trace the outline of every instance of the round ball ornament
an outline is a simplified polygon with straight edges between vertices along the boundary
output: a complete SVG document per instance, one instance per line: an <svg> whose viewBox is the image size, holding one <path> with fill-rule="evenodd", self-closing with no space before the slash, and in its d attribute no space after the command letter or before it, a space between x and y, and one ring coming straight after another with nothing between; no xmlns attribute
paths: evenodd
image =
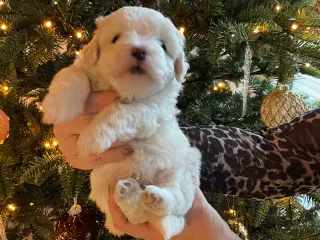
<svg viewBox="0 0 320 240"><path fill-rule="evenodd" d="M307 107L303 100L298 96L291 92L286 90L285 88L279 88L274 91L270 93L267 97L265 97L260 109L261 117L262 121L264 122L266 126L270 128L274 128L282 124L287 123L294 119L294 118L303 114L307 111Z"/></svg>
<svg viewBox="0 0 320 240"><path fill-rule="evenodd" d="M94 207L88 206L81 209L80 205L74 205L69 212L62 215L57 222L55 226L55 231L57 235L56 240L97 240L104 231L104 225L105 219L104 215L98 209Z"/></svg>
<svg viewBox="0 0 320 240"><path fill-rule="evenodd" d="M8 138L9 134L9 118L0 108L0 144L4 144L2 143Z"/></svg>

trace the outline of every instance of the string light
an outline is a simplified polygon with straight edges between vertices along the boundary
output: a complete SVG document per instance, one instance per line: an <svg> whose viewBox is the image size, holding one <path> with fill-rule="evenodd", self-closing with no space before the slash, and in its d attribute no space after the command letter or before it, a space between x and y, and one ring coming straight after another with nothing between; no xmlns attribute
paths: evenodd
<svg viewBox="0 0 320 240"><path fill-rule="evenodd" d="M34 203L32 202L31 201L29 205L31 206L34 206Z"/></svg>
<svg viewBox="0 0 320 240"><path fill-rule="evenodd" d="M44 143L44 147L48 149L53 149L58 146L59 143L58 140L54 139L51 140ZM42 110L42 107L39 107L39 110Z"/></svg>
<svg viewBox="0 0 320 240"><path fill-rule="evenodd" d="M7 209L10 211L14 211L18 208L12 203L7 205Z"/></svg>
<svg viewBox="0 0 320 240"><path fill-rule="evenodd" d="M9 86L5 85L1 86L0 84L0 89L3 94L6 95L8 94L10 89Z"/></svg>
<svg viewBox="0 0 320 240"><path fill-rule="evenodd" d="M293 23L291 26L291 28L293 31L297 30L299 26L298 25L297 23Z"/></svg>
<svg viewBox="0 0 320 240"><path fill-rule="evenodd" d="M224 88L225 87L225 83L221 82L219 82L218 85L219 88Z"/></svg>
<svg viewBox="0 0 320 240"><path fill-rule="evenodd" d="M312 65L309 63L305 63L306 68L307 67L310 67Z"/></svg>
<svg viewBox="0 0 320 240"><path fill-rule="evenodd" d="M83 35L82 33L78 31L77 33L76 31L76 37L80 39L84 36Z"/></svg>
<svg viewBox="0 0 320 240"><path fill-rule="evenodd" d="M53 144L54 147L58 146L58 141L56 140L54 140L52 144Z"/></svg>
<svg viewBox="0 0 320 240"><path fill-rule="evenodd" d="M1 26L1 27L2 30L6 30L7 28L7 26L4 22Z"/></svg>
<svg viewBox="0 0 320 240"><path fill-rule="evenodd" d="M257 34L261 31L260 30L258 27L254 29L253 32L253 33Z"/></svg>
<svg viewBox="0 0 320 240"><path fill-rule="evenodd" d="M0 1L0 6L3 6L5 4L4 1Z"/></svg>
<svg viewBox="0 0 320 240"><path fill-rule="evenodd" d="M57 5L59 3L56 1L54 1L54 4Z"/></svg>
<svg viewBox="0 0 320 240"><path fill-rule="evenodd" d="M43 108L41 105L41 103L37 103L37 107L40 112L42 112Z"/></svg>
<svg viewBox="0 0 320 240"><path fill-rule="evenodd" d="M282 10L281 9L281 5L279 3L277 4L275 9L278 11Z"/></svg>
<svg viewBox="0 0 320 240"><path fill-rule="evenodd" d="M232 209L229 209L229 213L233 215L237 212L236 211Z"/></svg>
<svg viewBox="0 0 320 240"><path fill-rule="evenodd" d="M44 23L45 27L50 28L52 27L52 22L49 20Z"/></svg>
<svg viewBox="0 0 320 240"><path fill-rule="evenodd" d="M305 29L309 30L312 28L308 27Z"/></svg>
<svg viewBox="0 0 320 240"><path fill-rule="evenodd" d="M179 31L181 35L184 35L185 29L184 27L180 27Z"/></svg>
<svg viewBox="0 0 320 240"><path fill-rule="evenodd" d="M218 89L215 85L214 90L215 91L219 90Z"/></svg>
<svg viewBox="0 0 320 240"><path fill-rule="evenodd" d="M78 56L80 56L81 52L80 54L80 51L75 51L75 54Z"/></svg>

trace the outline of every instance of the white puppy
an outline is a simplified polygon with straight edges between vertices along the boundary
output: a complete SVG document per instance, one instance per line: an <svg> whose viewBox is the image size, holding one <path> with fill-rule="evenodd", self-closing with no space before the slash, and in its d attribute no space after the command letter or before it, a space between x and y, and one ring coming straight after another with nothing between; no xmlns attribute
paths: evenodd
<svg viewBox="0 0 320 240"><path fill-rule="evenodd" d="M150 9L139 7L125 7L103 18L97 19L97 30L92 41L85 47L79 59L71 66L60 71L53 80L48 93L43 103L44 121L48 123L55 123L69 120L82 113L86 99L90 91L116 90L120 95L122 100L108 107L97 115L78 139L78 149L80 154L84 155L101 153L110 147L115 141L127 142L134 148L134 154L129 160L119 163L108 164L104 166L93 170L91 174L91 183L92 189L90 197L107 215L106 227L115 234L122 235L114 227L109 211L107 199L108 193L108 187L113 181L118 181L115 192L115 199L130 221L134 223L150 222L163 233L164 238L168 239L182 231L184 227L184 217L192 205L194 197L194 184L199 184L200 154L197 149L190 147L188 140L179 128L176 118L176 100L181 88L181 83L184 78L188 68L184 53L184 39L169 19L165 18L161 13Z"/></svg>

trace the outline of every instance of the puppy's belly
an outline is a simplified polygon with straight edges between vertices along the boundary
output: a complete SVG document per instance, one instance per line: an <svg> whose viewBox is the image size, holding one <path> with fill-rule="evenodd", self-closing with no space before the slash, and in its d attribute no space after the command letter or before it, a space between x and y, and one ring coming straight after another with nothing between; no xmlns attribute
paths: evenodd
<svg viewBox="0 0 320 240"><path fill-rule="evenodd" d="M131 177L133 165L133 160L127 160L122 162L117 163L113 163L107 164L99 168L94 169L91 173L90 177L91 183L91 188L90 199L97 203L101 210L106 213L108 212L108 205L107 201L108 195L108 189L110 185L117 182L118 180L127 178Z"/></svg>
<svg viewBox="0 0 320 240"><path fill-rule="evenodd" d="M172 127L167 129L164 127L161 131L146 140L135 140L129 143L133 148L135 153L131 158L122 162L106 164L106 165L92 171L91 176L91 190L90 199L96 202L99 207L106 213L108 213L108 203L107 205L108 188L111 183L115 184L118 180L132 177L136 179L142 188L146 185L158 185L159 183L157 177L162 170L171 169L176 169L185 172L194 170L196 173L192 175L198 175L198 162L200 162L200 158L196 155L192 154L192 150L189 145L188 141L184 135L178 131L172 131ZM191 170L190 167L195 169ZM195 163L189 164L195 161Z"/></svg>

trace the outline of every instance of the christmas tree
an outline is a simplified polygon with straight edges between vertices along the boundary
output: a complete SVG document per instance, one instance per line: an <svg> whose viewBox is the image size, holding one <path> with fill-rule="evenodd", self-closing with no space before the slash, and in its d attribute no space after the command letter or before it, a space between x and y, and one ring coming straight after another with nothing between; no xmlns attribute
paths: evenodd
<svg viewBox="0 0 320 240"><path fill-rule="evenodd" d="M90 189L89 172L74 169L66 163L59 149L59 144L52 132L52 127L41 123L41 102L55 73L67 66L80 54L83 46L89 42L95 27L95 19L100 15L106 15L123 6L144 6L154 8L168 16L186 37L186 47L190 68L178 105L181 111L179 118L181 126L207 125L218 124L237 127L259 133L273 121L262 122L260 112L262 101L275 88L274 81L279 87L290 86L297 72L320 78L320 2L313 0L290 0L286 1L264 0L197 0L169 0L157 1L114 0L110 1L96 0L0 0L0 69L0 130L0 158L0 239L73 239L83 239L89 232L92 239L114 239L103 228L103 217L87 199ZM320 192L315 192L304 196L286 198L278 200L258 201L231 196L208 194L208 199L233 229L244 239L320 239ZM82 206L82 211L70 223L68 211L75 201ZM75 222L86 221L87 228L80 231ZM311 207L306 208L303 200L307 201ZM11 129L8 138L8 123ZM304 105L302 113L307 110Z"/></svg>

